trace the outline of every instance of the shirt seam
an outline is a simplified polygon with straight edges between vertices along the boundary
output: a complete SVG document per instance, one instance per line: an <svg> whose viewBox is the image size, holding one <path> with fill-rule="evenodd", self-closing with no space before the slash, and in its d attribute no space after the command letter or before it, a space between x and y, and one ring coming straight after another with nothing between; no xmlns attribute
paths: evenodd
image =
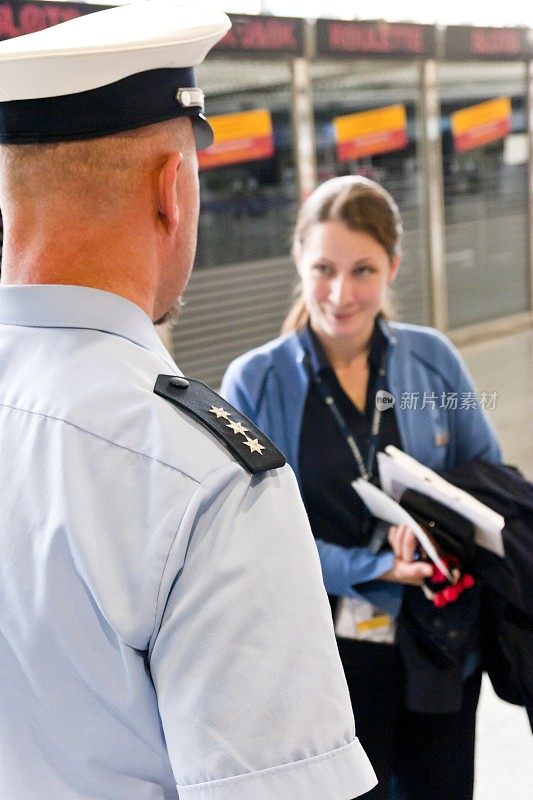
<svg viewBox="0 0 533 800"><path fill-rule="evenodd" d="M214 468L205 476L203 481L193 477L186 472L161 460L149 455L117 443L64 419L40 412L23 408L6 403L0 402L0 407L26 414L30 414L48 420L61 423L120 450L140 457L170 469L175 473L183 476L195 483L195 488L185 508L189 508L190 504L197 495L199 491L204 489L204 485L217 471L225 469L227 465L222 464ZM175 529L171 542L168 548L158 584L155 601L154 619L151 627L150 642L154 639L155 631L158 615L158 610L161 604L161 588L170 556L182 524L182 519Z"/></svg>
<svg viewBox="0 0 533 800"><path fill-rule="evenodd" d="M149 640L148 651L150 659L161 625L156 631L156 627L159 615L159 610L162 605L161 622L164 615L164 610L174 586L171 586L163 604L161 597L161 590L165 574L169 560L183 522L183 519L191 505L195 500L200 492L205 492L205 484L215 475L220 471L226 469L226 465L219 465L211 470L202 483L197 480L197 486L188 501L179 523L176 528L166 556L158 586L156 600L154 619ZM184 568L190 544L190 538L189 540L184 557L182 568ZM246 474L246 470L237 461L233 460L233 464L240 468Z"/></svg>
<svg viewBox="0 0 533 800"><path fill-rule="evenodd" d="M167 468L188 478L198 486L202 483L199 479L195 478L186 472L174 466L155 457L113 441L106 438L92 431L86 429L72 422L53 415L20 407L6 403L0 401L0 407L6 408L15 411L36 416L56 422L61 423L78 431L94 438L120 450L136 455Z"/></svg>
<svg viewBox="0 0 533 800"><path fill-rule="evenodd" d="M342 755L343 751L351 749L356 744L361 745L357 736L349 742L326 752L294 761L271 767L224 778L215 779L211 781L192 784L177 784L178 789L185 789L189 792L198 791L213 790L219 788L221 784L240 783L249 780L254 780L261 779L271 774L282 771L286 772L295 771L309 766L310 762L315 763L323 762Z"/></svg>

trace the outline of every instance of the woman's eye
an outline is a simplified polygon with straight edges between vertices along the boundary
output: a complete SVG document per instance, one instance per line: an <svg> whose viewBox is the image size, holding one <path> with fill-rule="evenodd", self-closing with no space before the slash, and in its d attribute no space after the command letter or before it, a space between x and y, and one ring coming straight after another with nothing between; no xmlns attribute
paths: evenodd
<svg viewBox="0 0 533 800"><path fill-rule="evenodd" d="M322 274L331 274L332 269L330 265L323 263L319 263L321 262L315 264L313 268L317 273Z"/></svg>
<svg viewBox="0 0 533 800"><path fill-rule="evenodd" d="M360 265L354 270L354 274L357 276L366 276L372 273L373 272L373 268L369 265Z"/></svg>

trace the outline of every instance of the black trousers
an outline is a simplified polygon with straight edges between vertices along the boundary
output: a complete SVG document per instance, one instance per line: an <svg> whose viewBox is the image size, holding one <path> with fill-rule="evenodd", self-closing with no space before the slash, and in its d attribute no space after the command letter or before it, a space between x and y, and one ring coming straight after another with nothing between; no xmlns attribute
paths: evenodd
<svg viewBox="0 0 533 800"><path fill-rule="evenodd" d="M366 800L473 800L475 731L476 714L481 682L481 670L465 681L462 707L459 712L450 714L425 714L412 712L405 708L403 700L402 668L393 658L381 664L374 664L374 674L359 672L360 682L352 672L348 682L358 686L352 694L356 732L375 770L379 783L374 789L362 796ZM397 648L378 646L384 657ZM366 699L364 688L366 684L368 690Z"/></svg>

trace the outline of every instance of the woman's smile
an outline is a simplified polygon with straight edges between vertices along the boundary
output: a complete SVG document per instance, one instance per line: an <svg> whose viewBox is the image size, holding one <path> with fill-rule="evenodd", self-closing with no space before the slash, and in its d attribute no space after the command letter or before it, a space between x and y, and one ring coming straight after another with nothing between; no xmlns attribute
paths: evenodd
<svg viewBox="0 0 533 800"><path fill-rule="evenodd" d="M342 223L335 221L327 221L313 226L308 233L300 255L298 267L302 283L303 297L309 312L311 326L324 345L334 346L335 340L342 339L343 348L349 341L355 349L364 347L371 336L375 319L383 306L388 286L395 276L397 265L389 257L383 246L367 233L350 229Z"/></svg>

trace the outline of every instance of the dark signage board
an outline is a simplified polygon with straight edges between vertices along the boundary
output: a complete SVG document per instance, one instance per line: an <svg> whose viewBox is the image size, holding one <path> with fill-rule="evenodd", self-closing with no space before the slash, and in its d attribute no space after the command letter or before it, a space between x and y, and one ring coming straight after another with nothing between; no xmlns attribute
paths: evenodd
<svg viewBox="0 0 533 800"><path fill-rule="evenodd" d="M515 60L528 59L532 57L532 50L528 40L528 29L516 27L501 28L489 27L449 26L445 30L445 41L444 56L446 60Z"/></svg>
<svg viewBox="0 0 533 800"><path fill-rule="evenodd" d="M277 17L258 15L230 15L232 27L221 41L212 49L212 55L253 56L261 58L267 58L284 56L293 57L303 56L305 47L304 22L302 18Z"/></svg>
<svg viewBox="0 0 533 800"><path fill-rule="evenodd" d="M349 57L391 59L437 57L437 30L435 26L410 23L390 23L382 20L372 21L320 19L316 23L316 55L330 58L344 58ZM230 15L232 28L213 50L211 54L264 58L305 56L305 22L302 18L280 17L261 15ZM444 59L449 60L520 60L533 58L533 39L529 40L529 29L517 27L502 28L463 26L447 26L444 31ZM111 7L107 5L92 5L80 2L44 2L40 0L0 0L0 40L34 32L82 15Z"/></svg>
<svg viewBox="0 0 533 800"><path fill-rule="evenodd" d="M3 40L38 31L79 16L110 7L105 5L99 6L82 3L60 2L24 2L24 0L0 0L0 40Z"/></svg>
<svg viewBox="0 0 533 800"><path fill-rule="evenodd" d="M226 53L248 55L255 55L260 57L299 56L304 55L304 20L300 18L278 17L254 15L230 15L232 22L232 28L221 42L217 44L213 52L221 54ZM107 5L92 5L84 3L66 2L43 2L39 0L28 2L21 0L0 0L0 40L6 39L40 30L82 15L111 7Z"/></svg>
<svg viewBox="0 0 533 800"><path fill-rule="evenodd" d="M335 58L345 58L351 56L362 58L396 59L407 58L431 58L436 56L437 48L436 26L408 23L391 23L383 21L341 21L320 19L316 25L316 56Z"/></svg>

